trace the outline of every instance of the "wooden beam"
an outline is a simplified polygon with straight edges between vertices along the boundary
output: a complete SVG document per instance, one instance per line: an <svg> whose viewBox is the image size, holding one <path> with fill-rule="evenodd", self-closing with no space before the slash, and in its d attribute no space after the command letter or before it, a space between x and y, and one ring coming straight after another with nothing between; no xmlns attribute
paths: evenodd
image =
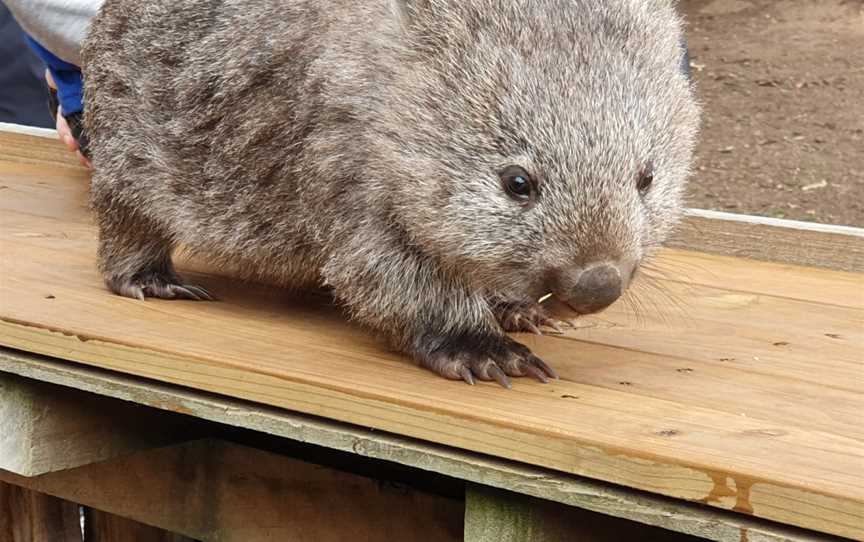
<svg viewBox="0 0 864 542"><path fill-rule="evenodd" d="M170 411L181 411L202 419L261 432L305 443L446 475L454 478L539 498L644 524L720 542L740 542L742 532L747 532L751 542L825 542L827 537L798 529L774 524L744 515L715 510L558 472L454 449L430 443L243 401L135 378L129 376L0 348L0 370L97 394L132 401Z"/></svg>
<svg viewBox="0 0 864 542"><path fill-rule="evenodd" d="M608 516L573 508L523 495L471 484L466 489L465 532L465 542L619 542L623 540L649 540L657 542L698 542L698 538Z"/></svg>
<svg viewBox="0 0 864 542"><path fill-rule="evenodd" d="M0 482L0 542L82 542L82 537L79 508L76 504L20 487Z"/></svg>
<svg viewBox="0 0 864 542"><path fill-rule="evenodd" d="M6 373L0 373L0 468L25 476L33 476L76 467L187 439L195 422L191 418L156 411L128 402L107 399L67 388L32 381Z"/></svg>
<svg viewBox="0 0 864 542"><path fill-rule="evenodd" d="M695 209L690 209L687 213L678 231L667 246L716 254L847 271L864 271L864 229L860 228L788 220Z"/></svg>
<svg viewBox="0 0 864 542"><path fill-rule="evenodd" d="M221 441L203 440L139 453L133 456L27 479L0 470L0 480L71 500L102 511L206 542L270 542L274 540L291 540L295 542L376 542L382 540L413 540L453 542L462 538L463 502L319 466L276 454Z"/></svg>

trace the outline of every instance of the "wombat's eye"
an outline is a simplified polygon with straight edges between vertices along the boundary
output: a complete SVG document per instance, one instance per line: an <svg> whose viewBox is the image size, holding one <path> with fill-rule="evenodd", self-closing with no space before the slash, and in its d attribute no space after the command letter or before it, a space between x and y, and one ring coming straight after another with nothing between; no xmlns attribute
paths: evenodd
<svg viewBox="0 0 864 542"><path fill-rule="evenodd" d="M535 195L536 189L533 179L522 167L513 165L506 168L499 173L503 187L510 197L518 201L525 203L529 202Z"/></svg>
<svg viewBox="0 0 864 542"><path fill-rule="evenodd" d="M647 192L651 186L654 180L654 168L653 164L649 163L643 169L640 173L637 183L637 189L643 194Z"/></svg>

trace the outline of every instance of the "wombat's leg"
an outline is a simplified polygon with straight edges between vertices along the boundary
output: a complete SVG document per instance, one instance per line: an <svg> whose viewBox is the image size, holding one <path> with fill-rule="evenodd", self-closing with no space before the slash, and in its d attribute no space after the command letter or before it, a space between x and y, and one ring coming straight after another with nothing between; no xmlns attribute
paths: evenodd
<svg viewBox="0 0 864 542"><path fill-rule="evenodd" d="M493 311L499 323L506 332L530 332L542 336L541 325L550 328L559 334L563 332L562 327L564 323L550 317L542 306L536 303L531 304L517 301L512 302L498 301L493 303Z"/></svg>
<svg viewBox="0 0 864 542"><path fill-rule="evenodd" d="M182 279L175 273L171 259L172 245L152 224L132 216L125 216L119 221L106 218L103 214L99 221L99 244L98 253L99 267L108 288L116 294L142 300L148 297L167 299L212 300L212 296L202 287L183 283ZM112 214L116 219L117 209Z"/></svg>
<svg viewBox="0 0 864 542"><path fill-rule="evenodd" d="M510 387L508 376L532 376L544 382L557 377L554 371L527 348L508 337L496 322L487 298L437 269L434 263L407 251L395 241L382 240L381 228L371 233L358 232L354 241L348 246L341 247L323 271L325 281L334 288L334 293L356 319L374 329L386 333L397 347L410 355L421 365L448 379L461 379L472 385L476 379L499 382L502 386ZM377 245L372 245L368 240L377 236Z"/></svg>

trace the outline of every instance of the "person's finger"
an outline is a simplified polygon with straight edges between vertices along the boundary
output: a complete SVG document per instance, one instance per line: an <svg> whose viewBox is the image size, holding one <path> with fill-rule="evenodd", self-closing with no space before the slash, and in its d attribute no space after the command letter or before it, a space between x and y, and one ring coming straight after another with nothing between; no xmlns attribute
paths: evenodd
<svg viewBox="0 0 864 542"><path fill-rule="evenodd" d="M58 111L56 126L58 136L62 143L67 147L69 151L73 152L77 151L79 147L78 143L73 136L67 122L64 117Z"/></svg>
<svg viewBox="0 0 864 542"><path fill-rule="evenodd" d="M79 151L77 155L82 166L92 170L92 163Z"/></svg>
<svg viewBox="0 0 864 542"><path fill-rule="evenodd" d="M50 72L50 70L46 69L45 71L45 75L46 81L49 87L56 90L57 88L52 76Z"/></svg>

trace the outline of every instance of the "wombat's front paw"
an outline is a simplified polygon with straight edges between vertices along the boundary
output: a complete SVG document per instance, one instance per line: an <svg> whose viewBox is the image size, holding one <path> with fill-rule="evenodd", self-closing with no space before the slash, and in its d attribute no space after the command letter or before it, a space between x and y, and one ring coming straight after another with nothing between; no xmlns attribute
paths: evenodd
<svg viewBox="0 0 864 542"><path fill-rule="evenodd" d="M563 333L562 327L563 323L550 317L541 305L516 302L500 302L493 307L497 320L505 331L512 332L531 332L542 336L541 326L548 327L558 333Z"/></svg>
<svg viewBox="0 0 864 542"><path fill-rule="evenodd" d="M128 276L109 277L106 281L108 287L114 292L122 296L143 300L147 297L152 297L166 299L183 299L199 301L209 301L215 299L208 291L199 286L188 284L182 284L179 276L171 272L147 271Z"/></svg>
<svg viewBox="0 0 864 542"><path fill-rule="evenodd" d="M496 380L504 388L511 388L509 377L532 376L544 383L548 382L549 378L558 379L556 372L526 347L506 336L480 335L465 334L459 335L445 335L427 335L418 341L415 352L422 366L428 368L446 378L456 380L461 379L471 385L475 384L475 378L486 381Z"/></svg>

